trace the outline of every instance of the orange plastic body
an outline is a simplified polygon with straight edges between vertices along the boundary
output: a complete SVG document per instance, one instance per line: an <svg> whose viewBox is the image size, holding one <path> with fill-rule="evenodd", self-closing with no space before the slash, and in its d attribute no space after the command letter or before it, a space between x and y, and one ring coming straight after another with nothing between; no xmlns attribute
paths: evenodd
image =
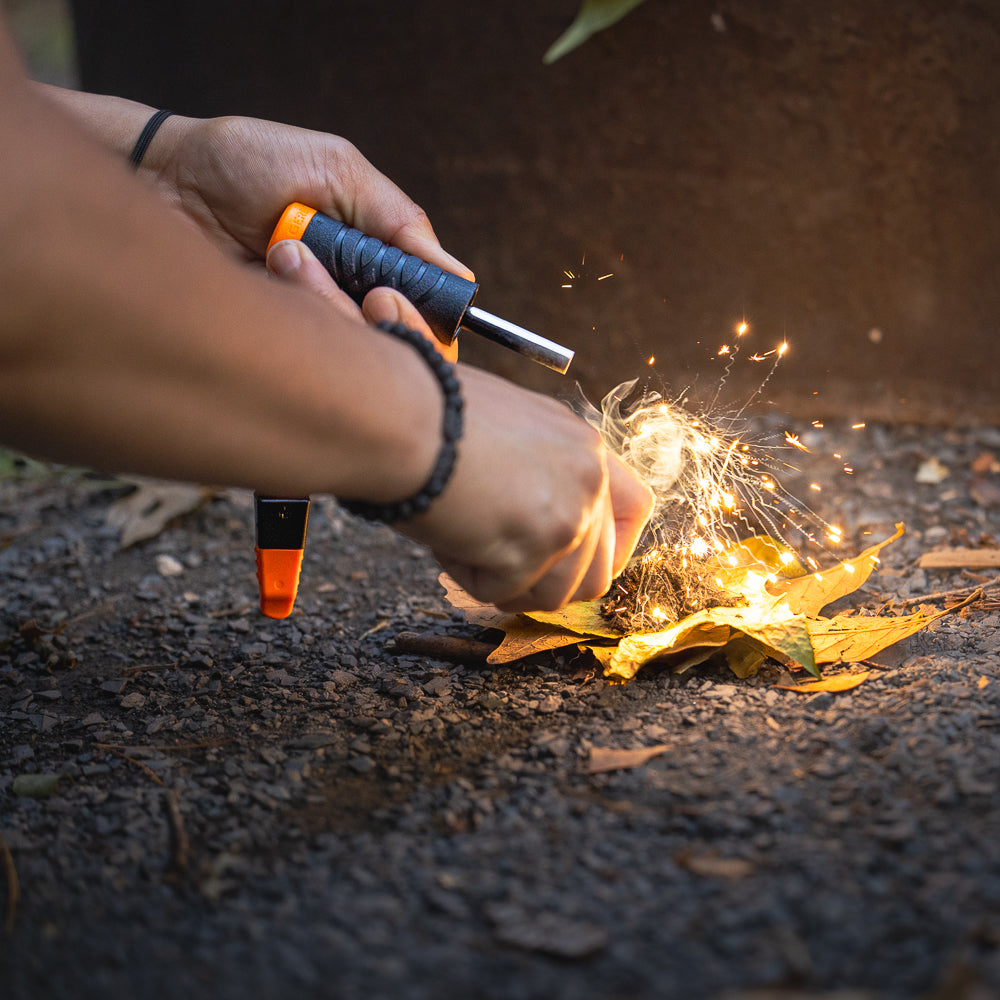
<svg viewBox="0 0 1000 1000"><path fill-rule="evenodd" d="M275 619L287 618L291 613L295 603L304 549L262 549L255 546L257 576L259 589L261 611L265 616Z"/></svg>
<svg viewBox="0 0 1000 1000"><path fill-rule="evenodd" d="M277 242L288 239L301 239L310 222L316 213L316 209L311 208L295 201L286 207L275 228L269 241L268 250Z"/></svg>

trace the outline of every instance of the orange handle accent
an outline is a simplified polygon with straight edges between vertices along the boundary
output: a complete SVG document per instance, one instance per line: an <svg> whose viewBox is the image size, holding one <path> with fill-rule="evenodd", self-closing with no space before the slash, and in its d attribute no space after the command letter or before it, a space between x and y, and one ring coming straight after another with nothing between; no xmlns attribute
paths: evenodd
<svg viewBox="0 0 1000 1000"><path fill-rule="evenodd" d="M317 210L297 202L294 202L287 206L280 218L273 232L268 244L268 250L277 242L287 239L301 239L305 231Z"/></svg>
<svg viewBox="0 0 1000 1000"><path fill-rule="evenodd" d="M255 547L257 575L260 597L261 612L269 618L278 619L287 618L291 613L295 603L304 549L263 549Z"/></svg>

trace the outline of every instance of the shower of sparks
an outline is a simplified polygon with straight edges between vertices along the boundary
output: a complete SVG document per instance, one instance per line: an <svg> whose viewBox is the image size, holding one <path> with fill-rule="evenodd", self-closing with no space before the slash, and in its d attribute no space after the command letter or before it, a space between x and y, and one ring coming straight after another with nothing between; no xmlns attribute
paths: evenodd
<svg viewBox="0 0 1000 1000"><path fill-rule="evenodd" d="M780 486L779 470L794 468L776 457L774 449L746 439L748 421L743 417L748 403L734 413L712 418L687 410L683 396L671 402L655 391L637 391L637 379L618 386L603 399L601 413L589 406L588 418L599 429L606 445L638 472L654 491L655 507L646 536L629 571L621 577L604 602L605 612L634 631L654 629L702 608L732 602L733 594L723 591L719 568L735 567L737 546L751 536L769 535L780 545L792 534L824 548L842 543L842 529L828 523ZM773 564L750 567L748 578L763 598L766 585L778 579ZM772 350L752 356L751 360L772 360L772 366L761 387L766 384L788 346L785 342ZM805 452L811 451L795 434L785 430L782 446ZM739 347L739 341L717 352L727 358L723 385ZM750 327L743 321L734 330L739 339ZM795 560L790 550L778 557L782 564ZM811 482L810 489L819 493L821 485ZM744 598L753 599L744 586Z"/></svg>

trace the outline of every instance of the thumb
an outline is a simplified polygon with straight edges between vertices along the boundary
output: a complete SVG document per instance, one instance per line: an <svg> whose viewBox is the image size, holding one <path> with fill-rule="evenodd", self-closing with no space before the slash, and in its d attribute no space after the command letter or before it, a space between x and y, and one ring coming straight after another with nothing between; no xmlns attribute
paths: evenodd
<svg viewBox="0 0 1000 1000"><path fill-rule="evenodd" d="M457 361L458 349L457 340L448 345L435 336L414 305L401 294L388 287L376 287L369 292L363 301L363 314L368 321L373 324L384 321L403 324L422 333L446 359L453 363Z"/></svg>
<svg viewBox="0 0 1000 1000"><path fill-rule="evenodd" d="M299 240L289 239L274 244L268 252L266 261L269 272L282 280L312 291L343 312L355 318L359 315L359 308L348 295L337 284L307 246Z"/></svg>

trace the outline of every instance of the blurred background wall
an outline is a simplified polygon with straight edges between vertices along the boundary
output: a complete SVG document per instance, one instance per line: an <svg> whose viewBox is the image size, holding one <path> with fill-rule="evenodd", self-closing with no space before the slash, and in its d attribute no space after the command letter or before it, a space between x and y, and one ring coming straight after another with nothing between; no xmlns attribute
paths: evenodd
<svg viewBox="0 0 1000 1000"><path fill-rule="evenodd" d="M252 114L346 135L429 211L444 245L478 271L481 306L576 348L575 376L592 397L627 377L648 376L675 393L693 384L702 395L715 395L727 358L716 354L744 318L751 328L719 398L722 405L738 405L758 386L769 363L745 360L788 339L789 351L761 397L803 415L996 420L1000 413L999 282L1000 246L1000 6L987 0L831 0L821 5L789 0L647 0L624 19L551 66L541 56L576 14L577 1L357 0L173 0L74 0L79 80L86 89L118 93L190 115ZM558 394L565 380L467 336L466 356L529 385Z"/></svg>

